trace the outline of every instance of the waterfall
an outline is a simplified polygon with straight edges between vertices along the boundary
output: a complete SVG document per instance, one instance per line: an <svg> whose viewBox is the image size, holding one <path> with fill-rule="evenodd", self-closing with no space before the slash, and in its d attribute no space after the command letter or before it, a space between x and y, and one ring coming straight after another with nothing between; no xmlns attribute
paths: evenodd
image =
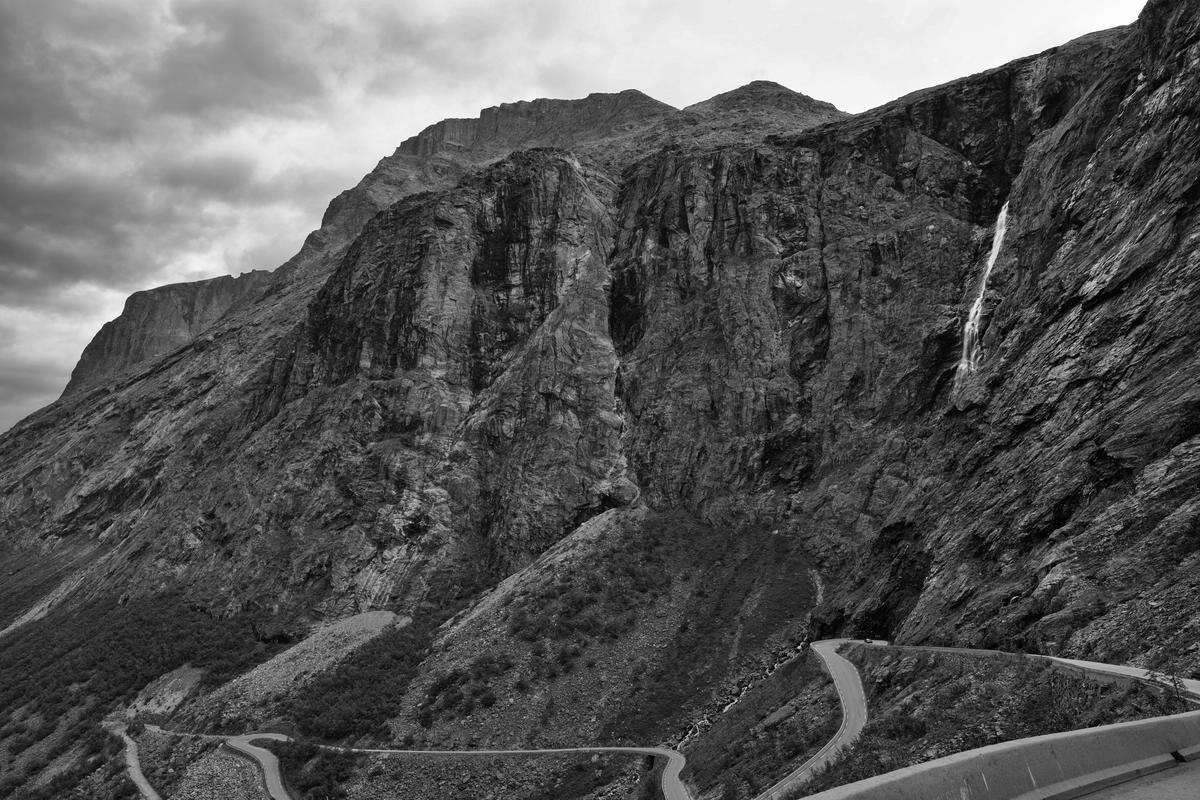
<svg viewBox="0 0 1200 800"><path fill-rule="evenodd" d="M985 296L989 278L1002 247L1007 225L1008 202L1004 202L996 221L991 250L980 284L978 294L972 306L963 332L961 356L956 369L954 388L959 389L969 375L977 370L980 354L979 331Z"/></svg>

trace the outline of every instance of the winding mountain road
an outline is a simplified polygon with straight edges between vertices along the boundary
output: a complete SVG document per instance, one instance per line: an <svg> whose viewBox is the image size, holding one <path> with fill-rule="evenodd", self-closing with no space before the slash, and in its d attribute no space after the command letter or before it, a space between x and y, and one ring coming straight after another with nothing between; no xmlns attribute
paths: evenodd
<svg viewBox="0 0 1200 800"><path fill-rule="evenodd" d="M842 709L842 720L838 731L816 754L757 796L754 800L780 800L786 792L804 784L858 737L866 724L868 716L865 692L856 666L837 652L843 644L854 643L885 647L889 642L851 639L833 639L814 642L811 646L833 680ZM668 748L605 746L575 748L464 750L408 750L351 748L320 744L322 749L351 753L460 757L469 756L521 756L584 753L623 753L652 756L667 759L660 783L665 800L693 800L680 775L687 760L680 752ZM257 740L293 741L290 737L275 733L250 733L232 737L167 731L155 725L147 725L148 729L162 734L222 740L227 747L255 761L263 774L264 784L272 800L293 800L284 785L277 757L269 750L254 744ZM124 739L130 775L146 800L162 800L141 772L136 744L126 733L124 725L106 722L106 729ZM1050 660L1090 672L1114 674L1154 681L1150 671L1138 668L1046 656L1029 656ZM978 655L995 653L962 648L917 647L905 649ZM1200 680L1183 680L1184 689L1200 698Z"/></svg>
<svg viewBox="0 0 1200 800"><path fill-rule="evenodd" d="M1111 676L1122 676L1163 686L1171 686L1172 676L1168 673L1136 667L1037 654L1017 654L998 650L955 647L916 645L893 645L895 649L926 653L944 653L976 657L987 656L1048 662L1059 667L1068 667L1075 672L1094 677ZM1200 702L1200 680L1176 677L1180 689L1195 702ZM873 642L869 644L883 646L887 642Z"/></svg>
<svg viewBox="0 0 1200 800"><path fill-rule="evenodd" d="M225 745L231 749L256 761L260 767L264 780L265 787L272 800L294 800L283 783L278 759L272 751L255 745L251 742L259 740L290 741L290 738L280 734L268 733L255 733L225 739Z"/></svg>
<svg viewBox="0 0 1200 800"><path fill-rule="evenodd" d="M841 645L859 640L835 639L815 642L811 646L820 658L834 682L842 708L842 722L836 734L813 757L758 796L757 800L777 800L783 792L806 781L859 735L867 720L865 695L859 674L853 664L836 652ZM611 746L510 750L406 750L355 748L321 745L322 749L351 753L436 756L519 756L582 753L625 753L652 756L667 759L660 782L665 800L694 800L680 775L687 761L680 752L668 748ZM263 773L265 786L272 800L293 800L284 785L277 757L269 750L252 743L258 740L291 741L290 737L275 733L252 733L231 737L173 732L154 725L146 725L149 729L162 734L192 736L209 739L223 739L226 746L256 762Z"/></svg>
<svg viewBox="0 0 1200 800"><path fill-rule="evenodd" d="M521 756L584 753L619 753L654 756L666 759L661 781L664 800L693 800L680 775L687 760L679 751L660 747L606 746L570 748L465 750L412 750L352 748L329 745L318 745L321 749L349 753L459 757L470 756ZM171 731L151 724L145 727L158 734L221 740L231 749L255 761L262 772L265 786L272 800L293 800L283 782L278 759L270 750L253 744L257 740L293 741L291 737L276 733L251 733L231 737ZM162 800L155 793L152 800Z"/></svg>
<svg viewBox="0 0 1200 800"><path fill-rule="evenodd" d="M163 800L146 778L141 768L137 743L127 733L125 724L113 721L105 721L101 726L112 735L118 736L124 741L126 767L130 778L136 786L144 800Z"/></svg>
<svg viewBox="0 0 1200 800"><path fill-rule="evenodd" d="M851 642L865 642L865 640L835 639L814 642L810 647L821 659L837 690L842 710L842 722L837 732L819 751L797 768L757 796L756 800L778 800L787 791L801 785L811 779L814 774L834 759L841 751L858 737L867 721L867 708L864 689L856 666L836 652L842 645Z"/></svg>
<svg viewBox="0 0 1200 800"><path fill-rule="evenodd" d="M1113 665L1096 662L1052 656L1039 656L1048 660L1080 669L1087 672L1115 674L1161 683L1167 682L1160 678L1170 678L1160 672L1121 665ZM1183 690L1196 698L1200 698L1200 680L1179 678L1179 682Z"/></svg>

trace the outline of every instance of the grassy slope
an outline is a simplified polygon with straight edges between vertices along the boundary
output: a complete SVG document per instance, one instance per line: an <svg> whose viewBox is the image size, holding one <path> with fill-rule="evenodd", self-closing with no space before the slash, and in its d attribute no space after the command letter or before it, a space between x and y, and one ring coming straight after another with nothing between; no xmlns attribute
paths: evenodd
<svg viewBox="0 0 1200 800"><path fill-rule="evenodd" d="M717 722L692 744L702 761L709 749L725 750L736 739L746 768L736 779L746 788L770 781L781 768L824 741L824 728L837 725L837 700L820 668L802 659L777 671L726 714L719 713L742 685L761 681L764 670L791 653L804 631L813 591L803 553L784 535L713 530L682 516L623 511L598 518L439 629L428 627L419 616L411 626L378 636L284 704L302 736L405 747L477 748L672 743L696 720L708 715ZM308 788L378 784L380 765L335 764L312 754L292 761L290 769ZM577 766L546 779L562 797L602 793L626 780ZM723 768L703 770L702 784L720 786ZM385 713L392 720L386 733L378 723Z"/></svg>
<svg viewBox="0 0 1200 800"><path fill-rule="evenodd" d="M790 650L802 635L813 596L804 557L791 539L768 532L717 531L681 515L623 511L597 517L442 630L391 722L395 741L422 746L563 746L597 744L649 744L677 741L696 719L719 710L738 686L776 662L778 651Z"/></svg>
<svg viewBox="0 0 1200 800"><path fill-rule="evenodd" d="M507 800L558 800L562 798L589 798L618 797L624 800L654 800L659 796L656 771L647 758L631 755L601 755L483 756L461 757L389 755L354 755L331 753L303 744L272 743L269 747L278 754L285 779L298 800L370 800L381 797L403 797L412 800L438 800L449 796L465 798L503 797Z"/></svg>
<svg viewBox="0 0 1200 800"><path fill-rule="evenodd" d="M768 678L752 688L732 707L714 718L713 725L684 749L688 761L683 778L706 795L720 789L720 796L727 799L752 797L801 764L823 745L837 730L841 720L839 700L832 683L810 650L807 655L786 662Z"/></svg>

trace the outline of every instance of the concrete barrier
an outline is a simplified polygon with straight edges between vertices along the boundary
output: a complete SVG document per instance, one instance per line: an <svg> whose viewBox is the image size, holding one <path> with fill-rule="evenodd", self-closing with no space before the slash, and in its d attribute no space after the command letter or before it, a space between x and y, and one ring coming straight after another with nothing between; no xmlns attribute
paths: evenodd
<svg viewBox="0 0 1200 800"><path fill-rule="evenodd" d="M1021 739L963 752L815 794L809 800L1045 800L1066 798L1174 765L1177 760L1173 753L1187 752L1200 745L1200 711Z"/></svg>

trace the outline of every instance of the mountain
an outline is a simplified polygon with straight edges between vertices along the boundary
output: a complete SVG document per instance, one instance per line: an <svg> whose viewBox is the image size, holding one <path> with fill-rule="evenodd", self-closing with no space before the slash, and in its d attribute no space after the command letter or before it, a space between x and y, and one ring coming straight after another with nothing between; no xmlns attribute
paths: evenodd
<svg viewBox="0 0 1200 800"><path fill-rule="evenodd" d="M815 99L771 81L757 80L745 85L683 109L695 117L725 119L735 125L739 123L749 128L755 123L765 122L778 128L788 123L793 129L810 127L849 116L829 103Z"/></svg>
<svg viewBox="0 0 1200 800"><path fill-rule="evenodd" d="M309 737L446 746L686 742L703 748L709 719L800 639L841 633L1199 668L1200 466L1196 247L1200 218L1198 3L1152 1L1136 22L852 115L778 85L759 81L678 112L637 92L505 105L426 128L335 201L296 257L223 308L157 289L131 305L89 351L131 353L107 360L85 354L87 380L0 438L0 541L10 578L0 589L0 673L51 676L1 693L5 742L42 737L0 760L8 794L48 785L42 762L59 746L61 796L111 796L119 777L96 764L81 725L189 666L202 676L163 713L178 728L245 730L280 722ZM600 796L629 778L599 768L577 786L566 768L543 781L561 796ZM95 643L70 662L64 632L84 630ZM385 610L352 642L327 632ZM183 307L204 307L203 324L179 326ZM747 780L732 767L704 792ZM208 756L176 754L183 772ZM778 753L781 772L804 753ZM972 318L979 348L963 345Z"/></svg>

